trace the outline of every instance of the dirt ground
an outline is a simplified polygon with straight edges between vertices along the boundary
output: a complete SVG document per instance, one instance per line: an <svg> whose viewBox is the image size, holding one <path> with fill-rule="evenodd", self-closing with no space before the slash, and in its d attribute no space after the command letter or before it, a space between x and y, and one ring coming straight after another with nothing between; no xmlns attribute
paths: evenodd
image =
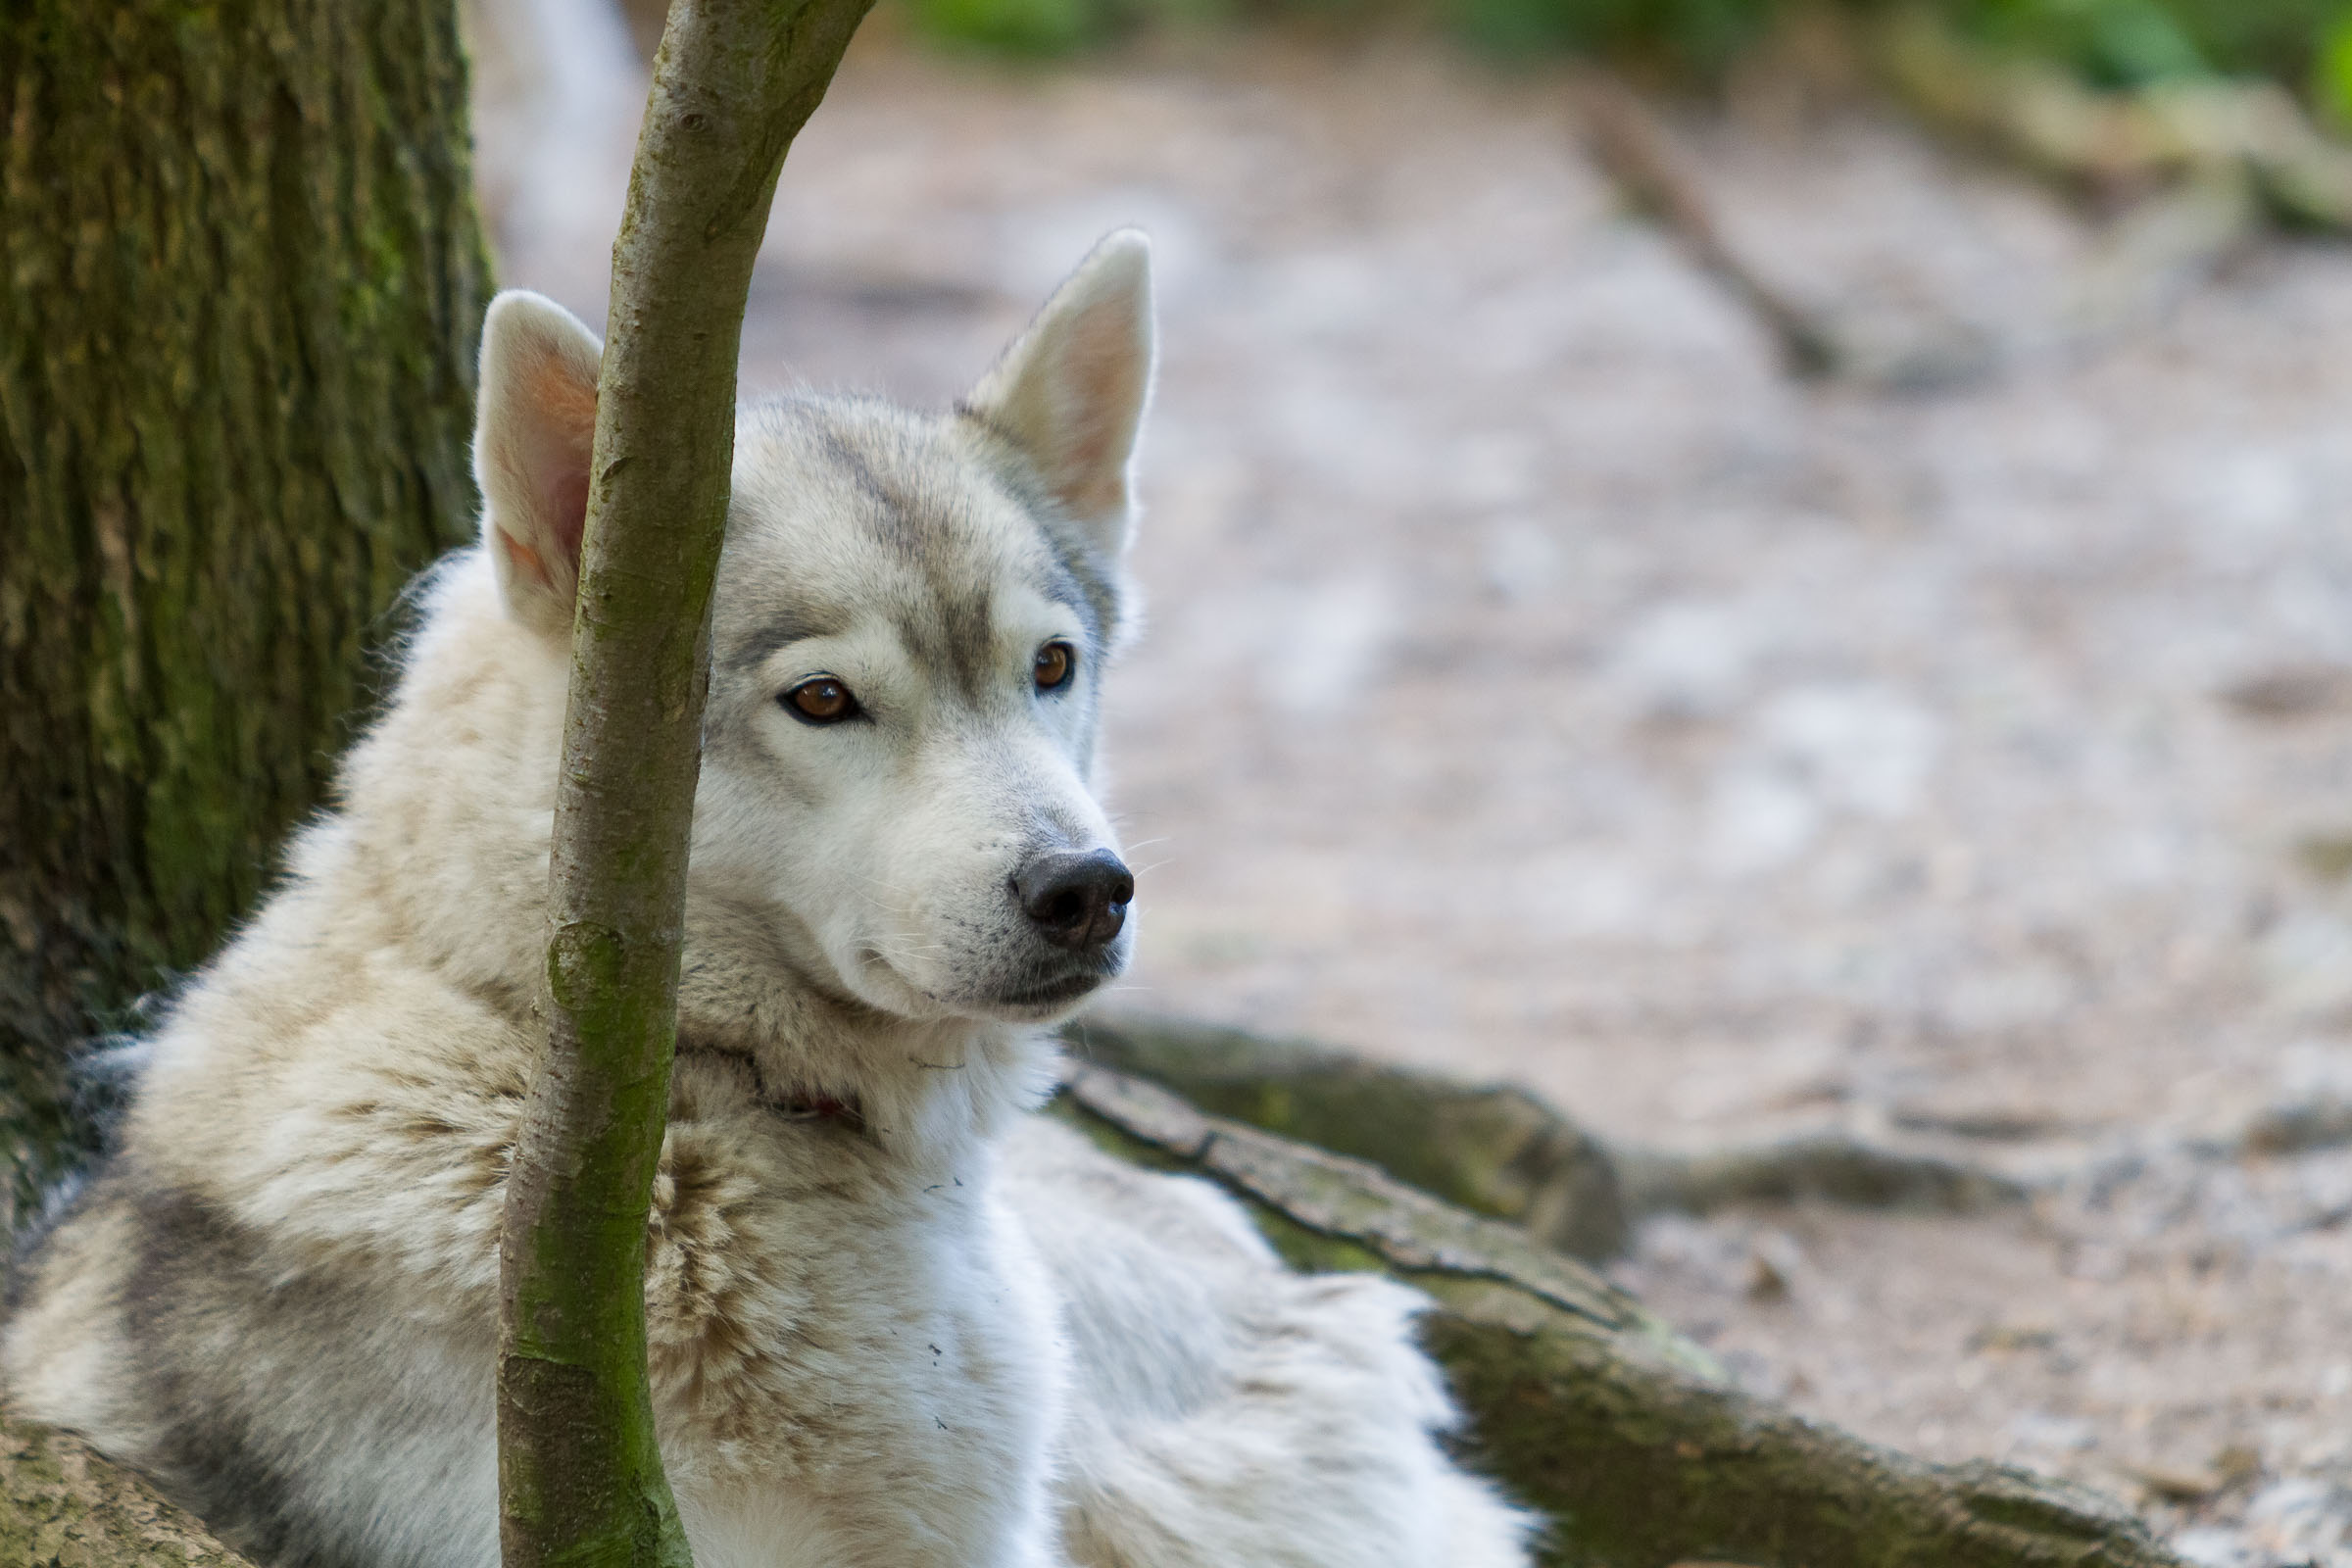
<svg viewBox="0 0 2352 1568"><path fill-rule="evenodd" d="M1136 562L1152 617L1110 689L1112 789L1141 877L1142 962L1116 1004L1207 1016L1532 1086L1615 1142L1696 1149L1825 1127L1958 1154L2034 1178L2032 1203L1966 1217L1808 1206L1651 1218L1618 1274L1760 1390L1931 1457L2006 1456L2132 1495L2202 1564L2352 1563L2352 249L2274 240L2105 309L2102 228L2017 175L1964 162L1868 110L1683 120L1738 242L1789 288L1861 330L1966 348L1938 386L1805 386L1781 374L1756 324L1617 197L1578 151L1559 76L1494 74L1431 49L1334 54L1248 40L1055 71L1011 71L862 45L788 167L747 333L748 385L853 384L936 403L959 391L1095 235L1133 220L1155 236L1165 339ZM503 274L598 311L619 168L557 221L510 237Z"/></svg>

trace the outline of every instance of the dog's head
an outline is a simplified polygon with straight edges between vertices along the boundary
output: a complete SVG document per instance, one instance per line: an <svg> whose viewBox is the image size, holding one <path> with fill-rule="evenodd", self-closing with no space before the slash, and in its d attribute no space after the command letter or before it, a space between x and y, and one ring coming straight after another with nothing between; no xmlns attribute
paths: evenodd
<svg viewBox="0 0 2352 1568"><path fill-rule="evenodd" d="M744 409L738 418L731 512L712 617L712 671L690 872L688 971L779 961L817 985L899 1017L1042 1019L1063 1012L1125 965L1133 882L1089 785L1101 678L1119 629L1132 455L1151 381L1153 349L1147 242L1124 230L1099 245L975 391L947 416L918 416L876 401L799 397ZM493 303L485 332L476 465L487 503L483 527L510 615L554 640L570 637L601 347L575 318L538 296L510 292Z"/></svg>

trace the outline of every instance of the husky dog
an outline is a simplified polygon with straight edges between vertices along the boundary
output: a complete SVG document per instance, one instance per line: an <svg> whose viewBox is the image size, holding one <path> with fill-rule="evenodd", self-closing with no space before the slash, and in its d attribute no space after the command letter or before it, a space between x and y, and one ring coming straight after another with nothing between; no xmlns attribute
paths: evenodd
<svg viewBox="0 0 2352 1568"><path fill-rule="evenodd" d="M647 1241L647 1334L661 1448L701 1568L1508 1568L1525 1562L1526 1521L1440 1450L1452 1411L1408 1330L1420 1298L1378 1278L1287 1273L1231 1201L1203 1183L1127 1169L1033 1111L1054 1078L1048 1023L1123 968L1133 883L1088 782L1102 670L1122 632L1131 461L1154 357L1146 241L1129 231L1105 239L961 406L935 417L865 400L793 397L743 411L714 622L671 1101ZM505 293L486 320L475 461L485 502L481 542L435 569L394 704L343 767L339 808L297 840L284 887L173 1006L124 1117L119 1150L22 1266L0 1364L17 1407L142 1469L266 1564L490 1568L498 1561L493 1397L500 1204L542 1033L532 1017L601 346L575 318L537 295Z"/></svg>

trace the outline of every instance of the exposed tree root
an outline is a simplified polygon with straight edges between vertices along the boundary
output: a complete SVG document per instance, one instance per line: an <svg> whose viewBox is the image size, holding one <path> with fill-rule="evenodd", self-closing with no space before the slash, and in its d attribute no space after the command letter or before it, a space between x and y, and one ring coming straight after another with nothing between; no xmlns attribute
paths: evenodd
<svg viewBox="0 0 2352 1568"><path fill-rule="evenodd" d="M1616 1162L1601 1143L1533 1095L1511 1087L1465 1084L1446 1076L1381 1064L1311 1042L1276 1039L1174 1018L1123 1015L1080 1020L1063 1031L1067 1051L1077 1060L1164 1084L1205 1110L1377 1165L1389 1175L1471 1212L1519 1224L1544 1246L1589 1260L1616 1255L1628 1238L1628 1219Z"/></svg>
<svg viewBox="0 0 2352 1568"><path fill-rule="evenodd" d="M1826 1133L1697 1153L1623 1149L1616 1154L1629 1207L1638 1214L1667 1209L1703 1214L1738 1203L1822 1200L1850 1206L1967 1213L2022 1201L2031 1195L2026 1185L1999 1172L1949 1157L1885 1148L1844 1133Z"/></svg>
<svg viewBox="0 0 2352 1568"><path fill-rule="evenodd" d="M2026 1200L2029 1186L1998 1170L1939 1153L1888 1147L1845 1133L1826 1133L1693 1152L1608 1146L1532 1094L1505 1086L1467 1084L1445 1075L1380 1064L1314 1043L1275 1039L1177 1019L1127 1015L1084 1020L1064 1031L1069 1051L1077 1059L1164 1084L1204 1109L1308 1145L1368 1160L1392 1177L1473 1212L1522 1225L1548 1247L1591 1260L1622 1250L1633 1219L1660 1209L1704 1213L1737 1203L1816 1200L1857 1206L1972 1213Z"/></svg>
<svg viewBox="0 0 2352 1568"><path fill-rule="evenodd" d="M105 1460L72 1437L16 1422L0 1410L0 1563L44 1568L253 1568L246 1560L223 1545L194 1518L164 1499L143 1479Z"/></svg>
<svg viewBox="0 0 2352 1568"><path fill-rule="evenodd" d="M1302 1268L1375 1268L1426 1290L1438 1303L1424 1321L1424 1342L1447 1370L1471 1422L1473 1459L1553 1522L1545 1562L1649 1568L1698 1560L1786 1568L2151 1568L2178 1564L2129 1512L2092 1492L1992 1464L1931 1466L1734 1390L1699 1352L1585 1266L1536 1246L1517 1228L1451 1209L1360 1162L1288 1142L1238 1122L1207 1116L1156 1086L1084 1064L1071 1067L1062 1110L1122 1156L1210 1178L1245 1201L1276 1248Z"/></svg>

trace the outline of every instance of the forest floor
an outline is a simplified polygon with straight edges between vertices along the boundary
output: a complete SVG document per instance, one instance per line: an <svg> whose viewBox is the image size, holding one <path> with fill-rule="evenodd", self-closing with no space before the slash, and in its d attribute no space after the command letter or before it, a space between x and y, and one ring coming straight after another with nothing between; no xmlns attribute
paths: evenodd
<svg viewBox="0 0 2352 1568"><path fill-rule="evenodd" d="M1532 1087L1612 1142L1695 1150L1821 1129L1947 1152L2032 1178L2033 1201L1970 1214L1888 1213L1809 1203L1649 1218L1617 1274L1762 1392L1930 1457L2003 1456L2132 1496L2204 1564L2352 1560L2352 248L2276 239L2116 290L2114 230L2020 176L1950 154L1885 114L1769 99L1676 120L1739 246L1792 293L1882 340L1935 348L1925 384L1800 383L1783 375L1758 325L1618 195L1581 153L1561 75L1494 74L1431 49L1335 51L1250 40L1025 72L861 44L788 167L747 330L747 386L854 385L937 404L960 390L1102 230L1140 220L1155 239L1165 356L1143 466L1148 511L1134 561L1152 615L1108 691L1110 787L1141 876L1141 963L1116 1004L1207 1017ZM510 235L503 274L600 313L606 236L593 219Z"/></svg>

